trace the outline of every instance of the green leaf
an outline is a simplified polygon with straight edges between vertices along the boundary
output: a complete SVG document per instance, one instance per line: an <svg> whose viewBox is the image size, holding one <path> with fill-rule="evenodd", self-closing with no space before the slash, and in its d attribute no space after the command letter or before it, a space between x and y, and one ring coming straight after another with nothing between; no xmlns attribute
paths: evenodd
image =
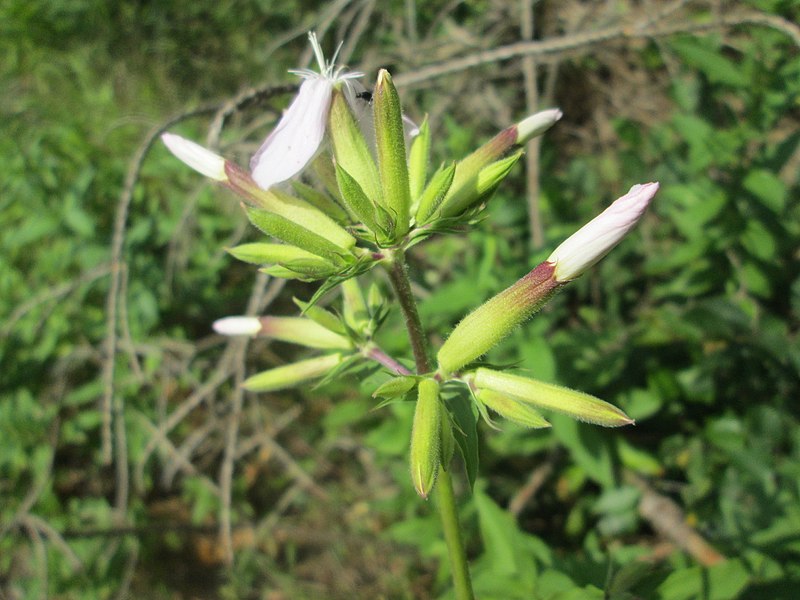
<svg viewBox="0 0 800 600"><path fill-rule="evenodd" d="M468 181L463 184L459 190L446 197L441 205L441 214L446 217L452 217L463 213L472 207L476 206L488 200L500 184L510 172L524 152L520 150L511 155L489 164Z"/></svg>
<svg viewBox="0 0 800 600"><path fill-rule="evenodd" d="M613 486L615 481L609 444L607 439L596 429L582 425L567 417L555 414L551 420L553 424L552 432L555 436L569 451L574 461L578 464L588 477L607 487Z"/></svg>
<svg viewBox="0 0 800 600"><path fill-rule="evenodd" d="M274 277L289 279L298 279L304 281L314 281L327 278L336 272L336 268L328 262L319 258L313 259L300 259L262 268L261 271Z"/></svg>
<svg viewBox="0 0 800 600"><path fill-rule="evenodd" d="M331 331L341 334L345 334L346 330L339 318L334 314L327 310L318 306L314 306L295 297L293 301L301 310L303 315L316 322Z"/></svg>
<svg viewBox="0 0 800 600"><path fill-rule="evenodd" d="M454 439L464 460L470 488L473 489L477 476L479 463L477 426L478 415L471 398L465 394L460 393L446 398L446 403L452 417Z"/></svg>
<svg viewBox="0 0 800 600"><path fill-rule="evenodd" d="M344 249L351 249L356 243L355 238L333 219L309 203L276 189L272 189L265 191L259 190L261 199L259 207L295 223L302 223L304 228Z"/></svg>
<svg viewBox="0 0 800 600"><path fill-rule="evenodd" d="M478 514L485 557L489 559L490 570L501 575L514 575L519 573L519 550L517 540L519 532L513 517L506 511L501 508L478 486L473 492L473 499Z"/></svg>
<svg viewBox="0 0 800 600"><path fill-rule="evenodd" d="M418 224L424 224L429 220L436 215L437 210L445 197L452 183L455 173L456 166L454 162L449 165L442 165L433 176L430 182L420 197L415 219Z"/></svg>
<svg viewBox="0 0 800 600"><path fill-rule="evenodd" d="M366 195L356 180L348 174L346 170L337 163L335 167L337 180L342 198L349 210L368 228L382 238L387 238L389 221L384 217L385 213L379 210Z"/></svg>
<svg viewBox="0 0 800 600"><path fill-rule="evenodd" d="M709 80L713 82L740 88L747 86L749 81L740 65L725 57L720 49L710 48L708 40L695 37L684 37L673 39L671 45L687 64L701 71Z"/></svg>
<svg viewBox="0 0 800 600"><path fill-rule="evenodd" d="M412 390L417 384L420 378L416 376L399 376L388 380L382 384L373 392L372 396L389 399L398 397L404 395Z"/></svg>
<svg viewBox="0 0 800 600"><path fill-rule="evenodd" d="M665 600L693 600L700 597L706 600L728 600L739 597L748 585L750 577L747 567L739 560L730 560L706 569L699 567L692 567L678 570L671 574L666 579L658 588L659 598Z"/></svg>
<svg viewBox="0 0 800 600"><path fill-rule="evenodd" d="M785 185L773 172L762 169L752 169L747 175L743 182L743 187L752 194L762 201L770 210L776 214L781 214L785 209L787 197L787 190Z"/></svg>
<svg viewBox="0 0 800 600"><path fill-rule="evenodd" d="M740 239L743 246L749 253L757 258L766 262L775 262L778 248L777 247L777 242L769 230L765 227L763 223L754 219L747 220L747 222L745 230Z"/></svg>

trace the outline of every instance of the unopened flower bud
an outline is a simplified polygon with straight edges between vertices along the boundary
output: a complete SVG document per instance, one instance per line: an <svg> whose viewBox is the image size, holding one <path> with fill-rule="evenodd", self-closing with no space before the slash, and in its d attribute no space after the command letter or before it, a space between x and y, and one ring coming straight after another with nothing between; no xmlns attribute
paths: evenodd
<svg viewBox="0 0 800 600"><path fill-rule="evenodd" d="M315 321L300 317L280 317L268 316L258 317L233 316L220 319L214 322L213 327L216 332L224 335L233 336L243 335L268 337L277 340L320 349L349 349L353 346L349 339L344 336L334 332Z"/></svg>
<svg viewBox="0 0 800 600"><path fill-rule="evenodd" d="M256 317L242 316L230 316L215 320L212 326L215 332L227 336L255 336L260 332L262 327L260 319Z"/></svg>
<svg viewBox="0 0 800 600"><path fill-rule="evenodd" d="M225 170L226 159L192 141L175 134L165 133L160 138L173 155L190 167L201 174L217 181L224 182L228 180Z"/></svg>
<svg viewBox="0 0 800 600"><path fill-rule="evenodd" d="M510 396L488 389L479 389L476 394L477 399L486 406L503 417L522 426L532 428L546 428L551 426L549 422L537 411L529 405Z"/></svg>
<svg viewBox="0 0 800 600"><path fill-rule="evenodd" d="M427 116L419 128L419 132L412 142L408 157L409 181L412 205L417 202L424 188L427 175L430 151L430 128Z"/></svg>
<svg viewBox="0 0 800 600"><path fill-rule="evenodd" d="M553 108L538 112L524 119L516 125L517 133L516 144L521 145L534 138L543 134L555 124L563 115L562 111L557 108Z"/></svg>
<svg viewBox="0 0 800 600"><path fill-rule="evenodd" d="M586 393L508 373L484 368L478 368L471 383L478 389L478 394L485 390L510 396L535 407L555 411L586 422L608 427L617 427L634 423L624 412L612 405Z"/></svg>
<svg viewBox="0 0 800 600"><path fill-rule="evenodd" d="M440 370L445 374L451 373L483 355L509 334L512 330L530 317L546 303L561 286L553 277L553 266L545 261L508 288L486 302L464 318L456 327L440 349L437 356Z"/></svg>
<svg viewBox="0 0 800 600"><path fill-rule="evenodd" d="M456 216L474 204L486 193L487 189L479 189L476 184L479 176L483 170L501 159L513 149L522 145L534 137L543 133L559 120L562 114L559 109L549 109L530 116L519 123L509 127L499 133L488 142L457 163L454 179L441 206L441 215L445 217ZM500 180L508 174L510 167L503 172Z"/></svg>
<svg viewBox="0 0 800 600"><path fill-rule="evenodd" d="M353 345L348 338L332 331L313 320L301 317L279 317L268 316L260 318L261 328L259 335L312 348L325 349L350 349Z"/></svg>
<svg viewBox="0 0 800 600"><path fill-rule="evenodd" d="M435 483L440 463L440 455L442 430L441 423L443 407L439 398L439 385L434 379L423 379L418 386L418 397L414 416L411 442L410 461L412 481L417 492L422 498L427 498Z"/></svg>
<svg viewBox="0 0 800 600"><path fill-rule="evenodd" d="M336 163L356 181L366 197L376 204L382 204L382 191L378 169L370 149L346 99L344 93L338 90L334 90L330 112L328 128L332 147Z"/></svg>
<svg viewBox="0 0 800 600"><path fill-rule="evenodd" d="M600 260L637 224L659 187L659 183L635 184L627 194L616 200L613 204L557 247L547 260L555 266L555 277L558 282L567 282L576 278Z"/></svg>
<svg viewBox="0 0 800 600"><path fill-rule="evenodd" d="M243 387L254 392L264 392L290 388L322 377L342 362L343 356L337 353L305 360L268 370L255 375L244 381Z"/></svg>
<svg viewBox="0 0 800 600"><path fill-rule="evenodd" d="M409 225L411 203L402 111L398 94L388 71L383 69L379 72L373 95L373 107L378 165L383 193L383 204L394 222L394 238L399 239L408 231Z"/></svg>

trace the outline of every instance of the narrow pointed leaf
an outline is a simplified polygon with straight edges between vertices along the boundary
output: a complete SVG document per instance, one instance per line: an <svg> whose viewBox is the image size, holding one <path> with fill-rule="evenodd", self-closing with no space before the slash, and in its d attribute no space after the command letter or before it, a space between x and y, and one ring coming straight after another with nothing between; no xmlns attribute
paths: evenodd
<svg viewBox="0 0 800 600"><path fill-rule="evenodd" d="M455 163L449 165L440 167L432 177L430 182L422 194L419 200L419 205L416 212L416 222L419 224L424 224L431 220L431 218L436 216L437 210L440 206L452 184L455 173Z"/></svg>
<svg viewBox="0 0 800 600"><path fill-rule="evenodd" d="M259 270L273 277L285 279L296 279L302 281L310 282L328 278L336 272L336 268L329 264L309 260L305 261L296 261L284 264L270 265Z"/></svg>
<svg viewBox="0 0 800 600"><path fill-rule="evenodd" d="M357 219L372 231L379 235L384 236L388 233L386 229L387 223L381 222L379 223L377 219L381 213L376 213L376 207L364 193L361 187L355 179L349 175L345 169L336 163L335 167L337 180L342 199L351 213L355 215Z"/></svg>
<svg viewBox="0 0 800 600"><path fill-rule="evenodd" d="M402 396L414 389L417 385L419 378L414 376L401 376L390 379L382 384L373 392L372 397L379 398L389 399Z"/></svg>
<svg viewBox="0 0 800 600"><path fill-rule="evenodd" d="M360 286L356 278L352 278L345 281L341 284L343 307L343 314L345 323L356 332L362 333L369 322L369 314L365 300Z"/></svg>
<svg viewBox="0 0 800 600"><path fill-rule="evenodd" d="M329 311L319 306L312 305L297 298L293 298L293 302L301 309L303 315L316 322L331 331L342 334L346 331L338 317Z"/></svg>
<svg viewBox="0 0 800 600"><path fill-rule="evenodd" d="M450 466L455 450L455 440L453 432L453 426L450 415L447 411L443 411L441 422L442 426L441 451L440 465L445 471L449 471Z"/></svg>
<svg viewBox="0 0 800 600"><path fill-rule="evenodd" d="M280 191L270 191L279 200L275 204L267 209L297 223L301 223L303 227L345 249L350 249L355 245L356 239L329 216L307 202Z"/></svg>
<svg viewBox="0 0 800 600"><path fill-rule="evenodd" d="M349 234L346 230L330 217L309 203L283 192L276 190L261 190L252 179L249 174L231 163L226 163L226 172L229 178L229 186L239 194L246 198L257 207L281 216L291 221L303 224L304 228L346 249L352 248L355 244L355 238Z"/></svg>
<svg viewBox="0 0 800 600"><path fill-rule="evenodd" d="M430 128L427 115L419 129L419 133L414 139L412 143L408 161L409 177L409 184L412 206L419 203L421 195L425 186L430 152Z"/></svg>

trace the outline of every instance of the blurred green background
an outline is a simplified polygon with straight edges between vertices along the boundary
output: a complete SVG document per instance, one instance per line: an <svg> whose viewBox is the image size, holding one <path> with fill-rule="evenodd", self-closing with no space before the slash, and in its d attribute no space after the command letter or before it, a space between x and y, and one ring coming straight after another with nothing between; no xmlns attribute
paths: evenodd
<svg viewBox="0 0 800 600"><path fill-rule="evenodd" d="M312 285L268 281L227 255L223 248L254 237L231 195L202 181L151 139L175 117L173 131L213 145L244 165L291 97L247 92L296 82L286 71L310 59L305 32L316 28L328 52L343 39L343 59L372 78L380 65L394 73L409 117L430 116L436 161L461 157L504 127L540 107L560 106L566 115L499 190L475 230L418 245L411 258L423 319L435 344L468 311L524 274L572 231L637 182L660 180L662 189L642 224L622 245L489 356L494 363L516 363L533 376L569 385L616 403L637 420L637 426L609 432L555 418L552 431L481 430L480 479L472 495L457 472L468 549L480 598L793 598L800 581L800 344L800 179L800 5L795 1L499 1L199 1L6 0L0 4L0 550L0 598L433 598L448 594L448 568L435 514L413 491L407 476L409 406L372 410L374 381L347 380L311 391L242 396L236 385L243 376L301 354L277 343L232 344L209 332L212 320L250 307L292 315L291 295L308 299ZM536 39L566 41L558 47L426 77L423 66L456 62L528 38ZM397 316L386 325L381 343L397 357L409 353Z"/></svg>

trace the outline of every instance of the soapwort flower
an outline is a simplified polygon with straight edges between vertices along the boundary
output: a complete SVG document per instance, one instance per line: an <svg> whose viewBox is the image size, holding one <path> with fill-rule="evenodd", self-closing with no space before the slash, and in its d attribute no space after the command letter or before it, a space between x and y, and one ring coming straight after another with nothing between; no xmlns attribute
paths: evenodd
<svg viewBox="0 0 800 600"><path fill-rule="evenodd" d="M319 73L309 69L289 70L294 74L304 79L297 96L283 115L278 124L251 159L250 166L252 177L261 188L265 190L296 175L314 158L324 138L334 89L339 84L343 83L348 91L348 96L353 99L362 89L355 90L352 86L352 80L362 77L364 73L344 71L344 67L336 67L335 63L341 44L330 62L326 61L315 33L311 31L308 35L320 69Z"/></svg>
<svg viewBox="0 0 800 600"><path fill-rule="evenodd" d="M349 71L335 65L339 48L330 62L326 61L315 33L310 31L308 36L320 69L319 73L309 69L297 69L288 71L304 79L295 98L285 112L275 128L262 144L250 161L251 176L259 188L266 190L297 175L314 157L321 146L328 124L328 120L334 89L341 86L351 109L362 111L370 102L360 97L366 88L355 80L363 76L361 72ZM175 156L198 172L210 178L224 183L228 181L225 167L227 163L224 158L191 141L171 133L164 133L161 140Z"/></svg>

